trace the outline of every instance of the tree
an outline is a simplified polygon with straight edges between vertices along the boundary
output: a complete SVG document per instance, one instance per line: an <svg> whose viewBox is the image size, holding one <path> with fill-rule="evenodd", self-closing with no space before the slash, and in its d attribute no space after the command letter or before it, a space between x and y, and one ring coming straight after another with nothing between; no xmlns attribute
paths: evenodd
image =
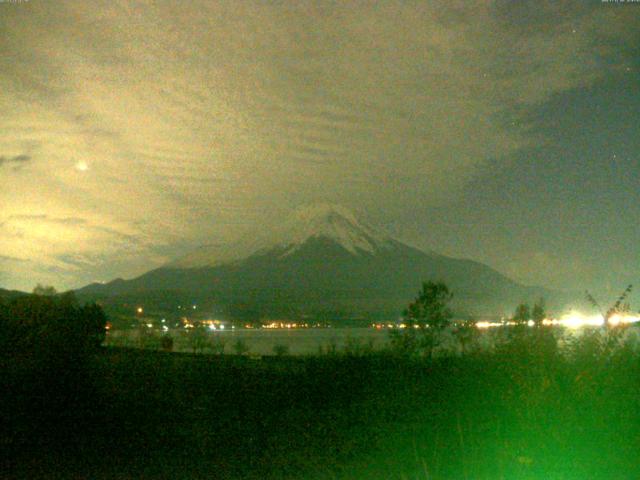
<svg viewBox="0 0 640 480"><path fill-rule="evenodd" d="M445 283L428 281L422 283L422 289L414 301L410 303L403 313L405 328L402 334L398 334L392 339L393 345L409 354L416 353L420 350L430 358L435 348L440 343L442 332L450 326L453 314L448 305L453 297ZM416 335L416 331L420 331L420 339Z"/></svg>
<svg viewBox="0 0 640 480"><path fill-rule="evenodd" d="M288 345L282 344L277 344L273 346L273 353L278 357L282 357L289 354L289 349Z"/></svg>
<svg viewBox="0 0 640 480"><path fill-rule="evenodd" d="M104 337L106 318L100 306L96 305L80 306L72 293L60 295L23 295L0 303L0 364L2 368L3 393L19 392L15 398L15 404L34 425L48 425L51 430L70 428L83 418L83 412L90 412L95 406L93 399L99 380L94 355Z"/></svg>
<svg viewBox="0 0 640 480"><path fill-rule="evenodd" d="M479 333L475 320L472 318L468 318L457 323L453 332L461 347L461 352L463 355L469 351L469 347L475 342L478 337Z"/></svg>
<svg viewBox="0 0 640 480"><path fill-rule="evenodd" d="M407 308L404 313L405 319L413 325L441 330L449 326L453 314L447 305L454 296L443 282L423 282L422 289L418 296Z"/></svg>
<svg viewBox="0 0 640 480"><path fill-rule="evenodd" d="M531 313L529 305L526 303L520 303L516 308L512 320L517 324L523 324L527 322L531 319Z"/></svg>
<svg viewBox="0 0 640 480"><path fill-rule="evenodd" d="M198 353L202 353L209 345L209 339L208 334L204 326L200 326L193 329L189 332L189 345L191 349L194 354Z"/></svg>
<svg viewBox="0 0 640 480"><path fill-rule="evenodd" d="M213 353L219 355L223 355L225 350L226 344L226 340L221 336L217 335L212 339L210 347L213 352Z"/></svg>
<svg viewBox="0 0 640 480"><path fill-rule="evenodd" d="M174 345L174 338L169 335L165 335L161 337L160 346L162 350L162 351L169 352L173 351Z"/></svg>
<svg viewBox="0 0 640 480"><path fill-rule="evenodd" d="M102 307L96 304L85 304L84 306L80 307L79 312L80 323L79 327L83 330L82 334L88 347L94 349L99 347L104 341L106 337L106 331L107 317Z"/></svg>
<svg viewBox="0 0 640 480"><path fill-rule="evenodd" d="M54 296L37 294L20 296L1 306L3 321L1 349L4 353L23 354L39 358L49 357L53 360L65 358L77 358L97 349L105 339L106 316L100 306L95 304L79 305L73 293L68 293Z"/></svg>
<svg viewBox="0 0 640 480"><path fill-rule="evenodd" d="M245 341L239 338L238 338L235 343L234 342L233 348L237 356L238 355L244 355L248 353L249 351L249 347Z"/></svg>
<svg viewBox="0 0 640 480"><path fill-rule="evenodd" d="M35 295L46 296L55 296L57 293L56 289L52 286L44 286L41 284L39 282L33 290L33 294Z"/></svg>
<svg viewBox="0 0 640 480"><path fill-rule="evenodd" d="M630 305L624 302L631 292L633 287L630 283L626 288L619 296L617 299L605 313L603 311L600 305L592 295L587 290L586 295L587 300L599 311L603 318L605 327L609 327L609 319L616 314L625 312L630 310Z"/></svg>
<svg viewBox="0 0 640 480"><path fill-rule="evenodd" d="M536 326L541 326L543 321L547 317L547 313L545 309L545 303L544 298L541 297L534 305L531 314L531 318Z"/></svg>

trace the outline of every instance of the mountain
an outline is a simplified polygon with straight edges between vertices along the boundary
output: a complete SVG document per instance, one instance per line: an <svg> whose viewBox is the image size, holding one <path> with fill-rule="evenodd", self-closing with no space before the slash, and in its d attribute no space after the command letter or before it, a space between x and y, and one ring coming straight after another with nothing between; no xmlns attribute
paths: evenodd
<svg viewBox="0 0 640 480"><path fill-rule="evenodd" d="M15 290L8 290L0 288L0 299L1 299L9 300L20 296L29 295L25 292L23 292Z"/></svg>
<svg viewBox="0 0 640 480"><path fill-rule="evenodd" d="M356 218L351 212L339 206L323 204L304 208L297 211L270 234L229 246L206 246L170 263L131 280L118 279L106 284L91 284L77 291L78 296L102 301L107 304L143 302L156 308L175 310L176 305L196 303L203 308L233 317L300 317L307 316L319 318L395 318L420 289L421 282L427 280L441 280L447 283L454 293L454 306L459 313L471 313L479 315L508 313L519 302L553 294L545 289L520 285L487 266L470 260L453 258L413 248Z"/></svg>
<svg viewBox="0 0 640 480"><path fill-rule="evenodd" d="M248 257L268 253L269 251L284 250L279 254L285 256L292 254L310 239L323 238L330 240L354 255L361 253L373 254L377 251L391 248L394 242L391 238L356 218L352 212L338 205L324 204L318 204L299 209L280 225L273 228L273 231L261 237L248 239L233 245L212 245L204 246L166 266L172 268L196 268L213 267L238 261Z"/></svg>

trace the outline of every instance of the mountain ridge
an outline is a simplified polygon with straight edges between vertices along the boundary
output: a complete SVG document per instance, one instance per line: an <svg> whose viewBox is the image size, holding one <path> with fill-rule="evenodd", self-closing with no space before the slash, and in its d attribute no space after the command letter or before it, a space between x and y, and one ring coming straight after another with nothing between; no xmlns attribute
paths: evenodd
<svg viewBox="0 0 640 480"><path fill-rule="evenodd" d="M77 291L79 295L116 303L124 298L148 303L151 297L164 305L189 301L197 302L232 317L238 315L263 317L324 315L373 317L397 315L415 295L423 280L445 281L454 293L454 305L457 311L478 314L506 314L519 302L552 295L548 289L521 285L488 266L472 260L449 257L411 247L366 224L341 207L325 204L296 211L274 234L239 247L237 251L228 246L226 259L222 260L218 249L203 249L130 280L117 280L104 284L91 284Z"/></svg>
<svg viewBox="0 0 640 480"><path fill-rule="evenodd" d="M378 249L387 248L395 242L390 236L358 219L353 213L340 205L325 203L306 206L295 211L271 233L230 244L217 244L201 246L194 251L167 264L166 267L186 268L211 267L240 260L260 252L264 252L278 248L285 247L284 255L289 255L309 238L320 237L330 238L353 254L357 255L358 251L373 252Z"/></svg>

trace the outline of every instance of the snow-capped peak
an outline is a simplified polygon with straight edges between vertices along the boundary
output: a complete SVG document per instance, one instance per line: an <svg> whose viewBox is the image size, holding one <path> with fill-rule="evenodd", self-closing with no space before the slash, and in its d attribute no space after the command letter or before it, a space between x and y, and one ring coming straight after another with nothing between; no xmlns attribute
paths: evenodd
<svg viewBox="0 0 640 480"><path fill-rule="evenodd" d="M254 254L279 249L281 256L287 256L298 250L310 238L326 238L335 242L354 255L363 252L373 253L381 249L391 248L394 244L394 240L358 219L352 212L342 206L330 204L314 204L297 209L283 222L264 236L246 237L230 244L205 245L166 266L177 268L193 268L208 267L237 262Z"/></svg>
<svg viewBox="0 0 640 480"><path fill-rule="evenodd" d="M328 204L314 204L296 210L277 232L274 244L287 247L286 255L292 253L309 238L327 238L334 241L350 252L356 254L360 251L372 253L378 249L388 247L392 242L391 238L380 232L363 222L358 220L352 212L340 205Z"/></svg>

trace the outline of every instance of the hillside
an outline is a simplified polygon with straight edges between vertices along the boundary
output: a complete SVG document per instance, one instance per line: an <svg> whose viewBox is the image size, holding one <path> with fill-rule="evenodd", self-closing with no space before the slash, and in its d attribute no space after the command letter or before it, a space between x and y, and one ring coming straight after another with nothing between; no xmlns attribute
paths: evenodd
<svg viewBox="0 0 640 480"><path fill-rule="evenodd" d="M106 284L92 284L78 291L79 295L113 303L120 301L152 303L159 308L172 308L181 303L196 303L229 315L286 316L396 317L417 292L423 280L441 280L447 283L455 294L454 306L460 314L497 315L509 312L517 302L541 296L551 297L554 293L541 288L521 285L487 266L471 260L453 258L413 248L356 219L354 215L340 207L322 204L298 211L272 235L252 242L252 246L242 245L237 248L204 247L189 255L130 280L119 279Z"/></svg>

